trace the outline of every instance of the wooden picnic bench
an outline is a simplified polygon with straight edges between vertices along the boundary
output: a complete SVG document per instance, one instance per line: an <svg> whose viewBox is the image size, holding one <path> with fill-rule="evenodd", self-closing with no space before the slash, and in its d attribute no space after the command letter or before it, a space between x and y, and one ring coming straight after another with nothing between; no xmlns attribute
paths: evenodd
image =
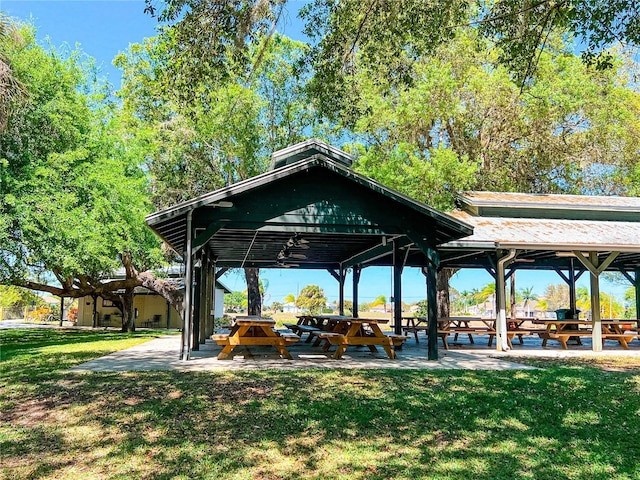
<svg viewBox="0 0 640 480"><path fill-rule="evenodd" d="M304 333L308 334L305 342L310 343L317 334L323 331L322 324L318 322L314 316L310 315L299 315L297 324L293 324L289 323L283 325L288 328L293 332L301 338Z"/></svg>
<svg viewBox="0 0 640 480"><path fill-rule="evenodd" d="M490 319L483 319L479 317L444 317L438 319L438 336L441 340L445 349L449 349L448 340L448 336L454 334L454 341L456 341L459 334L464 334L468 335L470 343L474 343L473 335L489 335L489 339L488 346L491 346L495 332L495 321ZM482 323L482 325L477 325L471 324L471 322Z"/></svg>
<svg viewBox="0 0 640 480"><path fill-rule="evenodd" d="M407 338L406 336L393 334L385 335L379 327L379 323L386 323L388 320L341 317L333 319L334 329L330 332L322 332L317 334L320 340L327 340L323 350L327 350L334 345L338 347L332 356L335 359L340 359L344 354L349 346L357 345L360 346L367 346L371 352L377 352L377 346L381 346L385 351L387 355L391 360L396 358L395 348L400 346Z"/></svg>
<svg viewBox="0 0 640 480"><path fill-rule="evenodd" d="M542 346L546 347L548 340L555 340L559 341L563 349L568 349L567 341L572 337L593 337L593 332L591 326L593 322L585 320L545 320L537 322L546 324L546 330L539 332L539 336L543 339ZM628 349L628 342L632 341L638 334L632 330L626 331L622 328L629 323L628 321L613 321L601 320L602 338L602 342L608 339L617 341L624 349ZM585 325L590 328L580 329L579 327Z"/></svg>
<svg viewBox="0 0 640 480"><path fill-rule="evenodd" d="M211 338L219 345L223 346L222 350L218 355L218 360L229 359L232 355L232 353L237 346L241 345L246 347L251 346L273 346L279 353L282 358L288 359L292 359L287 347L299 341L300 337L292 333L282 333L274 330L275 320L256 317L244 317L242 318L236 318L235 323L229 334L214 334Z"/></svg>
<svg viewBox="0 0 640 480"><path fill-rule="evenodd" d="M419 342L418 332L428 332L427 318L422 316L404 316L400 318L403 322L401 325L401 331L406 335L413 334L415 339L416 343L420 343ZM389 328L395 329L395 325L391 324Z"/></svg>

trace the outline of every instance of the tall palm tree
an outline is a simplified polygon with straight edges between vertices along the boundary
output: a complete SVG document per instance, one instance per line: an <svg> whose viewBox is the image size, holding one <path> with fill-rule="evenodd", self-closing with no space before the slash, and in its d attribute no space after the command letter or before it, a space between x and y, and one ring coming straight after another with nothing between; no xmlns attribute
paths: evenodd
<svg viewBox="0 0 640 480"><path fill-rule="evenodd" d="M533 286L525 288L520 290L520 294L523 300L523 309L527 308L526 313L527 318L530 316L529 305L530 300L537 300L538 296L533 291Z"/></svg>

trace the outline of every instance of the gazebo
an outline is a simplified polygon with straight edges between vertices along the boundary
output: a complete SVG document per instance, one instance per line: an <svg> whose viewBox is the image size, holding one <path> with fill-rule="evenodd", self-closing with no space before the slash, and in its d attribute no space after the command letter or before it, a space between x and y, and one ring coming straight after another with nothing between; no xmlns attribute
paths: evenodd
<svg viewBox="0 0 640 480"><path fill-rule="evenodd" d="M472 235L473 229L467 223L427 206L351 170L352 158L343 151L314 139L275 152L272 157L272 168L268 172L147 216L147 223L168 245L184 258L186 285L184 307L184 323L181 358L189 359L191 350L213 333L211 284L230 267L325 269L340 283L340 313L344 312L344 291L347 268L353 271L353 314L357 317L358 285L361 269L371 265L392 266L394 274L394 321L398 334L401 326L401 273L405 266L421 267L426 279L429 325L428 358L437 359L436 271L440 267L439 246Z"/></svg>

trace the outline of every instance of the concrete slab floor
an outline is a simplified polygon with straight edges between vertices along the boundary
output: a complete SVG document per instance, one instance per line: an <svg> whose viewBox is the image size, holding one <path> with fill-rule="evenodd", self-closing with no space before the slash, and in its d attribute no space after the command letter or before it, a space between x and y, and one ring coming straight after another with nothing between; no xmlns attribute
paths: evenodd
<svg viewBox="0 0 640 480"><path fill-rule="evenodd" d="M329 353L302 341L288 348L294 360L281 359L274 348L270 347L238 347L232 360L220 360L216 358L221 348L209 340L192 354L191 361L180 360L180 337L173 335L152 340L143 344L90 361L72 368L73 372L116 372L166 370L175 371L225 371L275 369L290 370L313 368L320 369L450 369L495 370L530 369L534 367L516 363L513 359L524 356L560 358L601 355L637 357L640 364L640 341L636 339L630 345L629 351L622 349L616 342L607 341L602 353L592 352L589 339L582 339L583 346L573 346L568 350L562 350L559 345L550 343L546 348L542 348L540 339L536 337L525 337L522 346L515 340L513 349L506 352L499 352L487 346L488 337L476 336L472 345L467 337L449 342L450 349L446 350L439 345L439 360L430 362L426 357L426 338L422 338L418 344L413 337L407 341L394 360L388 358L381 348L378 353L371 353L367 347L350 347L342 359L334 360Z"/></svg>

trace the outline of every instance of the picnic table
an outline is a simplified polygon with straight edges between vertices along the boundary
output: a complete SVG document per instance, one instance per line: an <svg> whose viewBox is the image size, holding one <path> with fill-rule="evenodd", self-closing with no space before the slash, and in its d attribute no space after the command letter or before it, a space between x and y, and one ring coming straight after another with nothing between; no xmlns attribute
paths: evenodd
<svg viewBox="0 0 640 480"><path fill-rule="evenodd" d="M325 316L326 327L330 327L330 331L324 331L318 334L319 339L326 340L324 351L328 350L332 345L336 345L337 349L332 356L335 359L339 359L344 355L349 345L356 345L367 346L371 352L377 352L377 346L381 346L385 351L390 360L396 358L395 347L399 347L406 340L406 336L391 334L387 335L381 330L379 325L388 323L388 320L382 319L371 319L340 316Z"/></svg>
<svg viewBox="0 0 640 480"><path fill-rule="evenodd" d="M540 332L539 336L543 339L542 346L546 347L548 340L558 340L563 349L568 349L567 342L571 337L593 336L593 332L591 328L592 322L588 320L567 320L550 319L546 320L536 320L535 323L546 325L545 331ZM632 341L638 334L634 331L625 331L625 327L633 323L628 320L601 320L601 327L603 344L606 339L616 340L624 349L628 349L628 342Z"/></svg>
<svg viewBox="0 0 640 480"><path fill-rule="evenodd" d="M294 334L281 333L274 330L275 322L273 319L268 319L260 317L237 317L233 326L229 334L214 334L211 338L219 345L224 346L217 358L220 360L229 359L232 353L237 346L242 345L246 347L251 346L274 346L282 358L288 359L292 359L291 355L286 347L298 341L299 337Z"/></svg>
<svg viewBox="0 0 640 480"><path fill-rule="evenodd" d="M413 333L417 344L419 343L418 332L421 331L428 332L428 324L427 317L423 316L401 316L402 325L401 323L401 329L404 334ZM391 328L394 329L396 325L390 325Z"/></svg>
<svg viewBox="0 0 640 480"><path fill-rule="evenodd" d="M495 332L495 319L485 319L478 317L472 317L463 316L459 317L442 317L438 319L438 337L442 340L444 348L448 350L448 336L453 333L455 342L460 334L467 334L471 344L475 343L472 335L489 335L489 339L488 346L491 346Z"/></svg>
<svg viewBox="0 0 640 480"><path fill-rule="evenodd" d="M330 331L334 326L328 322L331 318L339 318L335 316L327 316L319 315L305 314L297 316L298 320L297 323L293 324L288 323L284 325L301 338L305 333L308 334L305 342L310 343L315 337L316 339L314 345L318 345L320 341L317 337L320 332L326 331Z"/></svg>

